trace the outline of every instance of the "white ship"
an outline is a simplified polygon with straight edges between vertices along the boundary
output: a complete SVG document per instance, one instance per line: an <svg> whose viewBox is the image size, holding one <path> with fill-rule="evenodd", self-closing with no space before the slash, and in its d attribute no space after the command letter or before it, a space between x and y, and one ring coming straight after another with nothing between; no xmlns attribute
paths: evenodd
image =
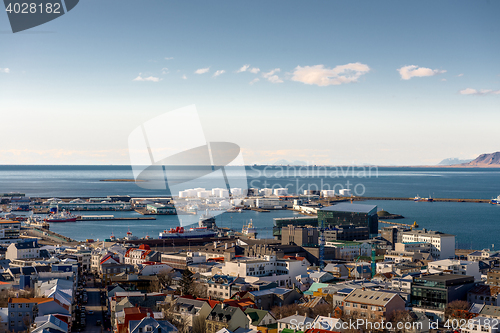
<svg viewBox="0 0 500 333"><path fill-rule="evenodd" d="M253 225L253 223L251 219L250 222L248 224L244 224L242 231L243 234L246 235L253 235L257 233L257 227L256 229Z"/></svg>
<svg viewBox="0 0 500 333"><path fill-rule="evenodd" d="M494 204L499 204L500 206L500 194L498 197L491 200L491 203Z"/></svg>

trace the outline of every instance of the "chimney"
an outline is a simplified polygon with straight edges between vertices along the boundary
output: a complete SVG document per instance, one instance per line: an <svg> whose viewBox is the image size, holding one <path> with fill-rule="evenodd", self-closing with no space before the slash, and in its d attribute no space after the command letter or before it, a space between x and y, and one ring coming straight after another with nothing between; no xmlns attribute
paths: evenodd
<svg viewBox="0 0 500 333"><path fill-rule="evenodd" d="M147 312L147 318L150 318L150 312Z"/></svg>

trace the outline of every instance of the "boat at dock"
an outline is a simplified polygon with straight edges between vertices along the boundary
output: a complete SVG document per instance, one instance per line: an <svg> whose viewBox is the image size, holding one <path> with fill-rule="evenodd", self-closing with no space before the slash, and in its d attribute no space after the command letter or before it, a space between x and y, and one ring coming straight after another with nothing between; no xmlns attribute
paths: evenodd
<svg viewBox="0 0 500 333"><path fill-rule="evenodd" d="M65 211L60 212L62 213L56 213L44 219L45 222L59 222L57 223L64 222L76 222L79 217L79 216L74 215L69 212Z"/></svg>
<svg viewBox="0 0 500 333"><path fill-rule="evenodd" d="M250 235L255 235L257 232L257 227L256 229L253 225L253 223L251 219L250 222L248 224L244 224L243 228L242 229L242 234L249 236Z"/></svg>
<svg viewBox="0 0 500 333"><path fill-rule="evenodd" d="M33 216L29 216L27 220L24 223L29 226L43 229L49 230L50 226L49 223L45 222L44 221L40 216L34 215Z"/></svg>
<svg viewBox="0 0 500 333"><path fill-rule="evenodd" d="M218 232L208 229L207 227L191 228L186 230L182 227L178 227L169 229L159 233L159 239L173 239L182 238L186 239L191 238L201 238L216 237Z"/></svg>
<svg viewBox="0 0 500 333"><path fill-rule="evenodd" d="M500 194L498 197L491 200L492 205L493 204L497 204L500 205Z"/></svg>

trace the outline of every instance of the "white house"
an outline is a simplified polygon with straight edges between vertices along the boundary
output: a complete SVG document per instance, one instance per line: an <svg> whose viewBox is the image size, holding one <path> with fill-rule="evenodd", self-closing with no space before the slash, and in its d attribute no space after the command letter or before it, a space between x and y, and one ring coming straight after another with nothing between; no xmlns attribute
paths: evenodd
<svg viewBox="0 0 500 333"><path fill-rule="evenodd" d="M453 274L465 275L474 276L476 281L481 281L481 274L479 270L479 264L477 261L473 261L455 260L446 259L444 260L440 260L432 262L428 264L429 269L433 269L441 271L449 271Z"/></svg>

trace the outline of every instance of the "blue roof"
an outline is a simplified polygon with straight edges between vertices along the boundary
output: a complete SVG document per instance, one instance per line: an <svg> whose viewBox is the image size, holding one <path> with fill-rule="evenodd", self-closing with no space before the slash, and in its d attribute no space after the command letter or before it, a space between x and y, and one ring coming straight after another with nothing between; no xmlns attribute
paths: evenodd
<svg viewBox="0 0 500 333"><path fill-rule="evenodd" d="M350 293L355 289L351 288L344 288L339 290L338 289L337 293L342 294L346 294L346 295Z"/></svg>
<svg viewBox="0 0 500 333"><path fill-rule="evenodd" d="M331 206L325 207L320 209L320 211L327 211L344 212L365 213L369 213L373 211L374 210L376 211L377 206L375 205L356 204L346 203L339 203Z"/></svg>

